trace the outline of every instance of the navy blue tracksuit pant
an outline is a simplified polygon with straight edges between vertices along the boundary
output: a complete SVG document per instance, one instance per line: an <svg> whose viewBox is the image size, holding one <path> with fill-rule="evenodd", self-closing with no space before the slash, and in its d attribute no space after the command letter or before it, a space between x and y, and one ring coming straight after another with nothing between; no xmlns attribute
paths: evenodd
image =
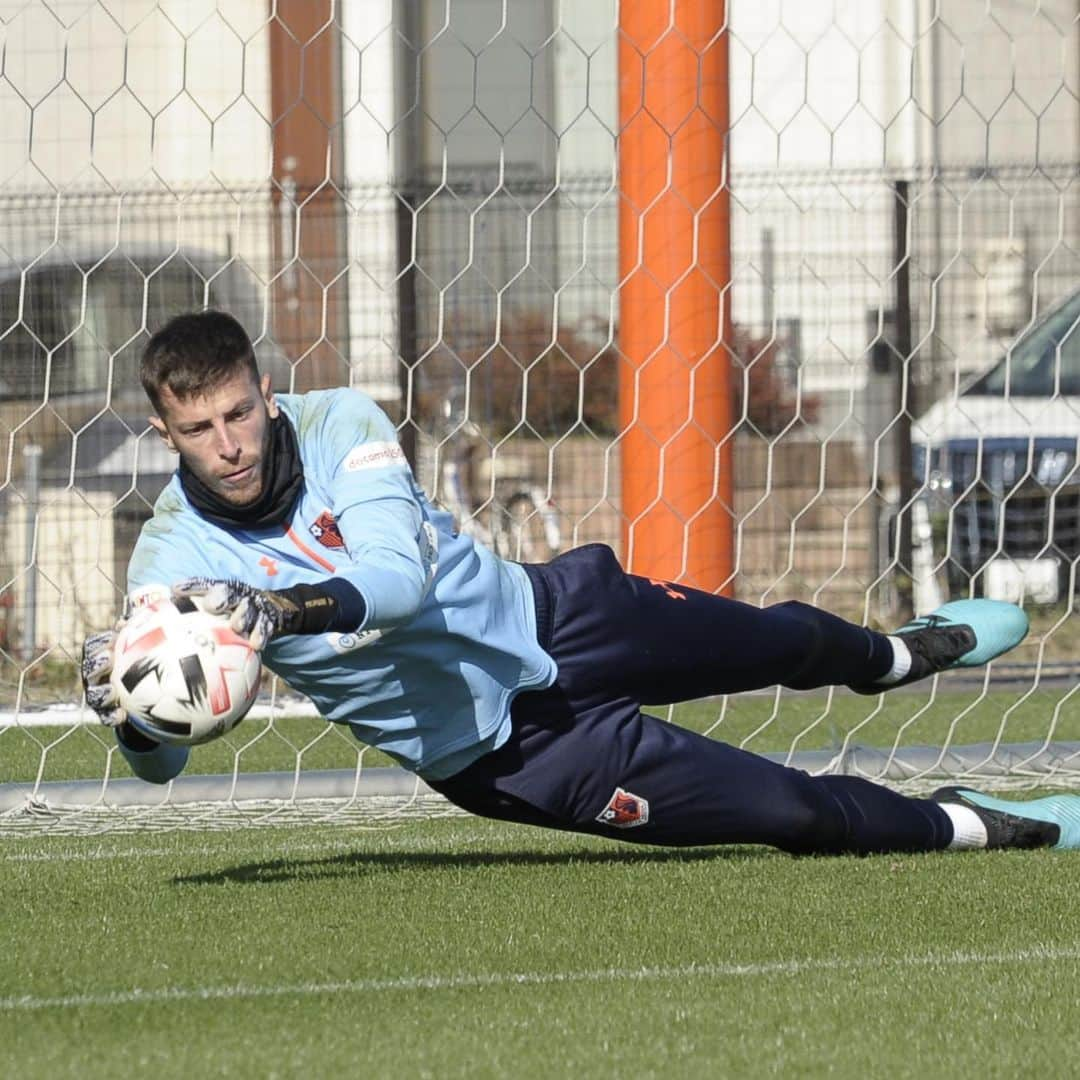
<svg viewBox="0 0 1080 1080"><path fill-rule="evenodd" d="M608 547L590 544L542 565L526 566L534 588L540 642L559 664L558 680L547 690L520 693L512 705L513 730L508 742L449 779L430 783L454 803L479 815L666 846L762 842L795 853L910 851L943 848L953 836L948 817L934 802L908 798L864 780L845 776L814 777L642 713L641 707L777 685L798 689L872 682L889 671L893 653L885 636L795 601L760 609L721 597L624 573Z"/></svg>

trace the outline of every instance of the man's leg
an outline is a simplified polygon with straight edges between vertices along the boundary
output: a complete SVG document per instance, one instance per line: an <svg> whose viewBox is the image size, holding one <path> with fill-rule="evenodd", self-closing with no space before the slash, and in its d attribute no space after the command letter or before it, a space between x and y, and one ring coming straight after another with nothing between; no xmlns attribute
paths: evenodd
<svg viewBox="0 0 1080 1080"><path fill-rule="evenodd" d="M1020 608L991 601L960 601L898 632L908 665L898 667L896 640L806 604L791 602L760 608L678 585L624 573L608 547L591 545L529 570L541 602L541 642L560 664L560 680L575 698L627 696L647 704L662 704L777 685L799 690L843 684L870 693L951 667L981 665L1021 640L1028 624ZM972 616L980 623L978 636L963 620Z"/></svg>
<svg viewBox="0 0 1080 1080"><path fill-rule="evenodd" d="M781 683L792 687L871 682L889 671L894 652L888 638L802 604L789 604L763 610L691 590L624 574L610 550L596 544L529 570L536 593L539 639L559 664L558 682L547 691L521 694L513 705L514 731L508 744L452 778L432 785L464 808L485 816L661 844L766 843L794 852L933 850L953 843L958 812L925 800L908 799L880 786L851 777L812 777L639 714L639 702L660 703Z"/></svg>
<svg viewBox="0 0 1080 1080"><path fill-rule="evenodd" d="M657 845L767 844L792 853L860 853L933 850L946 847L954 837L948 813L932 801L908 798L857 777L813 777L641 713L632 701L619 701L576 710L557 687L547 691L522 694L514 703L514 732L509 743L448 780L432 782L434 787L463 808L483 816Z"/></svg>
<svg viewBox="0 0 1080 1080"><path fill-rule="evenodd" d="M550 620L541 619L541 643L559 663L560 680L575 698L626 696L648 704L663 704L781 684L796 689L871 681L888 673L894 657L888 637L797 601L761 608L678 585L625 574L608 547L590 544L539 567L527 568L551 608Z"/></svg>

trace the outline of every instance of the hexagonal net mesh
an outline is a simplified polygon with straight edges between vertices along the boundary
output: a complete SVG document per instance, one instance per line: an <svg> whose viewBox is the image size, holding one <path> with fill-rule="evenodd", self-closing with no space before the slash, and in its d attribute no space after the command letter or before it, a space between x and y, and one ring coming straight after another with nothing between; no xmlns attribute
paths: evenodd
<svg viewBox="0 0 1080 1080"><path fill-rule="evenodd" d="M283 689L227 738L197 751L192 788L151 789L129 778L110 738L82 710L75 664L84 634L116 618L132 544L175 464L148 427L136 363L150 332L175 312L217 305L239 316L279 390L356 385L387 408L421 483L480 540L512 558L536 560L595 539L611 544L631 569L766 604L797 597L882 628L957 596L1019 599L1034 621L1028 642L990 670L884 700L777 692L699 703L673 717L727 741L815 769L846 769L916 788L949 773L1014 785L1074 782L1079 733L1072 601L1080 542L1080 297L1074 294L1079 265L1080 49L1075 4L1061 0L669 3L547 0L277 0L0 0L0 645L0 828L115 828L358 819L436 807L419 788L378 772L351 735L323 723Z"/></svg>

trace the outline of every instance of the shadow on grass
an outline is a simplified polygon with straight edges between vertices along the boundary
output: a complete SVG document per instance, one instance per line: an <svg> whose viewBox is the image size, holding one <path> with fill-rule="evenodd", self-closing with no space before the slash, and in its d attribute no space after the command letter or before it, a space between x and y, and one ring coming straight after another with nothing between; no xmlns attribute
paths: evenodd
<svg viewBox="0 0 1080 1080"><path fill-rule="evenodd" d="M424 872L449 869L486 869L502 866L562 866L683 863L719 860L776 857L780 852L761 847L724 846L712 848L645 848L557 853L524 851L474 853L413 852L397 853L351 853L316 859L275 859L173 878L174 885L262 884L353 877L370 872Z"/></svg>

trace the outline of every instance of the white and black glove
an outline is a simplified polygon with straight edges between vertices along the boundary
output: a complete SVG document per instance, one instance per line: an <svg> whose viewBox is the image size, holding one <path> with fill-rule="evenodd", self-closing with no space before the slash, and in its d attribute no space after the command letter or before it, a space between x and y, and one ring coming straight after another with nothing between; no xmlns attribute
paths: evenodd
<svg viewBox="0 0 1080 1080"><path fill-rule="evenodd" d="M92 634L84 640L81 664L81 677L87 705L105 726L116 728L125 722L127 713L119 706L116 693L110 681L113 664L115 643L121 622L117 628Z"/></svg>
<svg viewBox="0 0 1080 1080"><path fill-rule="evenodd" d="M81 676L87 705L97 716L102 724L114 730L121 741L128 749L145 753L153 750L161 744L142 733L128 722L127 713L119 705L117 695L110 679L113 666L115 645L118 633L126 619L121 619L114 629L89 635L84 641L81 665Z"/></svg>
<svg viewBox="0 0 1080 1080"><path fill-rule="evenodd" d="M87 706L95 713L103 725L114 729L124 744L137 751L147 751L159 746L157 742L144 735L128 722L127 712L119 705L117 694L111 683L117 637L133 610L168 596L168 587L157 584L142 587L125 598L122 614L112 629L91 634L84 640L81 663L81 677Z"/></svg>
<svg viewBox="0 0 1080 1080"><path fill-rule="evenodd" d="M179 582L172 587L173 596L193 598L200 609L213 614L228 615L231 629L248 638L255 651L261 651L271 640L286 634L314 634L327 632L355 630L363 620L366 606L359 592L346 582L337 579L323 586L299 585L279 590L262 590L238 581L195 577Z"/></svg>

